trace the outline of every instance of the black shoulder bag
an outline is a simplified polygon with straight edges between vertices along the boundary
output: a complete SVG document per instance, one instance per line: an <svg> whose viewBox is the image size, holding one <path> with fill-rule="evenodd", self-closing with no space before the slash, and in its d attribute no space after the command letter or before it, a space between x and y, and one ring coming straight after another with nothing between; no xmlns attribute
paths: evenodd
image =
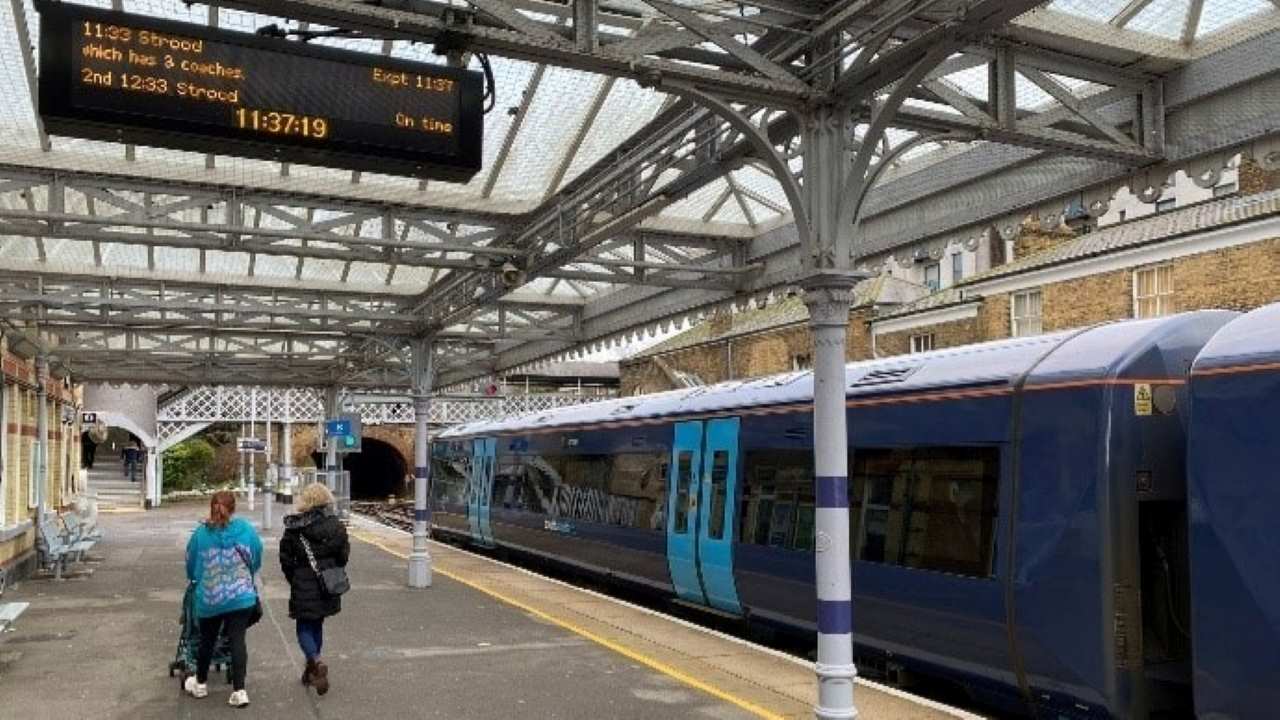
<svg viewBox="0 0 1280 720"><path fill-rule="evenodd" d="M347 592L351 588L345 568L337 566L323 570L319 569L314 555L309 543L303 534L299 532L298 536L306 554L311 568L317 577L322 588L328 595L339 596Z"/></svg>

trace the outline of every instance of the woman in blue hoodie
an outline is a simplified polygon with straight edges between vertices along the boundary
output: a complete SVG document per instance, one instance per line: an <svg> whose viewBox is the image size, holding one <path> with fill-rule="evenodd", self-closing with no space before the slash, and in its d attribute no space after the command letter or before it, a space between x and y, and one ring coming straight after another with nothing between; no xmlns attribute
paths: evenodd
<svg viewBox="0 0 1280 720"><path fill-rule="evenodd" d="M222 631L228 636L231 646L233 691L227 704L237 707L247 706L249 701L245 687L247 652L245 636L254 608L258 601L254 578L261 566L263 545L252 525L244 519L232 517L235 511L235 495L223 490L212 495L209 516L192 534L186 549L186 568L188 580L197 586L195 597L195 615L199 622L200 642L197 657L197 674L184 682L184 689L195 698L207 697L207 678L216 640Z"/></svg>

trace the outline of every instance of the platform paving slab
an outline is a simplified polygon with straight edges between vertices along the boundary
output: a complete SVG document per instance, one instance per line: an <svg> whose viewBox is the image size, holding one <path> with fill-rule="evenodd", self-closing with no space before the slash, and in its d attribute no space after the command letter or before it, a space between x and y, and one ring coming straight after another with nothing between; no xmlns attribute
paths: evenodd
<svg viewBox="0 0 1280 720"><path fill-rule="evenodd" d="M344 612L326 624L326 656L334 689L322 699L298 684L302 661L287 614L287 588L279 574L275 548L279 530L266 533L265 587L267 617L250 631L249 708L236 711L225 704L230 689L217 674L211 677L209 698L188 699L166 672L178 639L185 541L205 507L184 503L138 514L105 516L99 521L108 535L95 552L102 558L91 575L63 581L29 579L5 592L5 602L30 602L29 608L0 640L0 716L31 720L81 718L352 718L397 717L466 719L475 718L706 718L732 720L757 716L558 625L440 574L429 591L406 589L404 560L367 542L353 542L351 570L353 589L344 599Z"/></svg>
<svg viewBox="0 0 1280 720"><path fill-rule="evenodd" d="M456 578L507 603L548 618L596 642L629 653L692 688L731 698L739 706L755 710L754 716L776 718L811 718L816 698L816 683L812 664L642 608L619 602L443 543L430 544L437 578ZM855 696L860 718L879 720L928 720L934 718L975 718L973 715L860 680ZM354 536L404 558L408 555L411 538L403 532L358 519L353 523ZM684 717L676 712L662 717Z"/></svg>

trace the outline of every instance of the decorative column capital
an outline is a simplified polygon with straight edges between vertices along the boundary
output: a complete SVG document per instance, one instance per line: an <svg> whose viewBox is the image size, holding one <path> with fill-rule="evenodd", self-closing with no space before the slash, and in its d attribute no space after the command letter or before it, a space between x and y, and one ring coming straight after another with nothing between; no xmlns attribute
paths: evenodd
<svg viewBox="0 0 1280 720"><path fill-rule="evenodd" d="M810 275L800 282L803 291L803 301L808 310L811 324L815 326L847 326L849 310L853 299L853 289L862 280L870 276L866 273L855 271L822 271Z"/></svg>

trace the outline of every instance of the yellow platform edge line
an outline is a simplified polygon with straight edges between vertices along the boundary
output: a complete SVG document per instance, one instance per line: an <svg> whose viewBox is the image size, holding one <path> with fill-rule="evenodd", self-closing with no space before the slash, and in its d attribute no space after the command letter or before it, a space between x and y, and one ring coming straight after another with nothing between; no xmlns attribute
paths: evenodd
<svg viewBox="0 0 1280 720"><path fill-rule="evenodd" d="M687 685L766 720L785 720L785 716L776 713L691 676L663 662L611 640L607 639L579 626L451 572L435 567L434 572L569 631ZM352 536L399 558L408 559L408 554L389 547L380 540L361 531L352 531Z"/></svg>

